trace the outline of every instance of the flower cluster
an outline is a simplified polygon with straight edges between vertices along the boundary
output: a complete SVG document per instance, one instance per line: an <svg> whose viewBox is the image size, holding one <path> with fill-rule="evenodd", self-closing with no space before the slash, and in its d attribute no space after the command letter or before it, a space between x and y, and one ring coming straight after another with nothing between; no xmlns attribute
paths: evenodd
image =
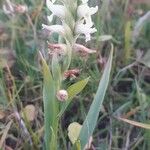
<svg viewBox="0 0 150 150"><path fill-rule="evenodd" d="M47 17L49 22L51 22L52 21L54 16L56 16L61 19L62 24L60 25L48 25L42 24L43 29L46 29L50 31L51 33L56 32L62 35L66 38L68 36L65 34L71 33L68 35L73 35L76 37L81 34L84 34L86 38L86 41L89 41L91 38L91 34L97 31L95 27L93 27L93 23L91 17L91 16L97 12L98 8L98 6L94 7L89 7L88 4L88 0L81 0L81 3L78 7L77 2L78 1L72 0L63 0L63 4L62 5L58 4L54 4L56 0L49 1L51 0L46 0L46 4L48 8L51 12L51 15ZM70 3L72 3L72 6L70 6ZM68 2L68 5L65 4Z"/></svg>

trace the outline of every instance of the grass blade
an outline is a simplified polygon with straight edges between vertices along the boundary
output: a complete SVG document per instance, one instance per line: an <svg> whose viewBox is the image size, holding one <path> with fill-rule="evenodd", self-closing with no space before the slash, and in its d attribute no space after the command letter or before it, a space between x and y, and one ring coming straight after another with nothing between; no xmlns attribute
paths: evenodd
<svg viewBox="0 0 150 150"><path fill-rule="evenodd" d="M126 25L125 26L125 53L124 51L125 57L125 63L128 64L128 60L130 59L132 50L131 51L132 47L131 49L131 43L130 45L131 41L131 21L127 21Z"/></svg>
<svg viewBox="0 0 150 150"><path fill-rule="evenodd" d="M12 121L10 121L6 126L3 132L3 135L1 136L0 143L0 148L2 148L4 143L5 143L5 141L7 137L8 132L12 124Z"/></svg>
<svg viewBox="0 0 150 150"><path fill-rule="evenodd" d="M45 132L44 138L45 144L45 149L50 149L50 142L52 137L51 135L53 134L51 128L53 128L53 130L54 130L56 122L57 106L57 104L55 98L56 93L55 88L55 83L52 77L51 73L47 64L43 57L41 55L42 61L43 77L44 78L43 91L44 110L44 124L45 130L44 128Z"/></svg>
<svg viewBox="0 0 150 150"><path fill-rule="evenodd" d="M112 44L110 56L107 63L103 74L97 91L93 102L92 103L89 111L83 124L83 126L80 133L79 138L81 145L81 149L83 149L86 144L87 144L90 137L93 133L94 129L95 128L98 117L101 107L101 106L103 102L106 91L109 81L110 73L112 64L113 52L113 46Z"/></svg>
<svg viewBox="0 0 150 150"><path fill-rule="evenodd" d="M141 127L141 128L150 129L150 124L146 124L144 123L138 122L131 120L119 117L115 117L118 119L125 122L130 124L134 126Z"/></svg>

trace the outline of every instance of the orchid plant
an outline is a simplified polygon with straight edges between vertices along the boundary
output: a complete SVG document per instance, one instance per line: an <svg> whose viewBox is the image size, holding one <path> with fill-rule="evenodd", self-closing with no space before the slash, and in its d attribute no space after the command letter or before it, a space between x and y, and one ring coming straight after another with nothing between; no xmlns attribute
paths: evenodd
<svg viewBox="0 0 150 150"><path fill-rule="evenodd" d="M51 57L52 55L52 61L50 67L48 65L42 55L41 56L44 80L43 94L44 108L44 130L45 134L44 139L45 149L47 150L51 149L56 150L57 148L57 141L58 127L59 121L62 115L73 98L80 92L81 92L88 82L89 78L84 79L72 85L66 89L62 89L62 82L65 78L64 77L74 70L69 70L70 62L71 64L72 53L82 51L84 54L89 53L94 53L97 51L89 49L82 45L76 43L77 37L78 39L81 34L85 35L85 40L86 42L91 40L91 35L97 31L92 20L92 15L98 11L98 6L93 7L89 7L88 0L63 0L59 1L55 0L46 0L46 6L50 11L52 15L47 16L49 23L52 23L54 17L59 17L61 24L50 25L42 24L42 28L48 31L51 36L54 32L59 34L63 38L65 42L63 43L51 44L50 42L48 45L49 49L52 50ZM94 128L96 124L91 128L90 132L86 129L89 121L88 116L93 117L88 114L83 126L77 123L73 123L68 127L68 131L69 131L68 135L72 143L75 147L79 149L83 149L87 148L87 144L92 137L91 136L93 132ZM103 99L106 89L108 82L110 71L112 58L112 54L108 61L107 68L104 72L105 72L104 79L102 80L106 80L105 85L103 89L101 89L103 94L101 99ZM97 99L93 101L98 103L99 107L101 103L100 104ZM73 127L77 129L74 133ZM97 113L101 110L98 108ZM96 116L94 123L98 117ZM88 136L85 132L89 133ZM86 138L83 136L86 135ZM89 111L90 113L93 111Z"/></svg>

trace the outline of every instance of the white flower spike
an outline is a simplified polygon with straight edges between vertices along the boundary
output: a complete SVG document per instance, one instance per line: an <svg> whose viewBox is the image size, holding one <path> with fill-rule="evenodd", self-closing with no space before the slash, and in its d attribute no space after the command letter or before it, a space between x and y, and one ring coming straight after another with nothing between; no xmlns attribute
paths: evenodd
<svg viewBox="0 0 150 150"><path fill-rule="evenodd" d="M70 33L74 32L70 30L75 28L75 33L78 35L83 34L84 34L86 38L86 41L89 41L91 38L91 34L97 31L94 27L92 27L94 23L93 24L91 16L97 12L98 8L98 6L94 7L89 7L88 4L88 0L80 0L83 2L77 8L77 12L78 20L74 28L74 25L76 23L70 24L72 25L71 28L69 23L68 25L65 19L69 17L70 17L70 11L66 9L66 6L62 4L63 5L55 4L54 4L56 0L46 0L46 4L48 8L52 13L50 16L47 16L49 22L51 22L53 20L53 16L55 16L59 17L62 22L62 25L53 25L49 26L44 24L42 25L44 29L46 29L50 31L51 32L56 32L66 36L65 38L68 38L71 34ZM64 1L64 3L66 2L67 4L67 1ZM72 19L73 21L73 18Z"/></svg>
<svg viewBox="0 0 150 150"><path fill-rule="evenodd" d="M92 29L93 24L91 16L97 12L98 10L98 6L93 7L89 7L88 4L88 0L82 0L82 3L79 7L78 5L77 13L79 20L79 22L76 27L76 32L79 34L84 34L86 37L86 42L90 40L91 40L91 34L97 31L94 27ZM82 23L85 22L85 24Z"/></svg>

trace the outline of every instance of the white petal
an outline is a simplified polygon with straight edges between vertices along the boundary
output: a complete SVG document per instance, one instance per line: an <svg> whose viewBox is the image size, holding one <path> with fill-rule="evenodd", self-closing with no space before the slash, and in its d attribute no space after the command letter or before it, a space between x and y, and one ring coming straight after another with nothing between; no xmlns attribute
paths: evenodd
<svg viewBox="0 0 150 150"><path fill-rule="evenodd" d="M94 6L96 7L91 7L90 9L90 13L91 15L95 14L98 10L98 6Z"/></svg>
<svg viewBox="0 0 150 150"><path fill-rule="evenodd" d="M88 23L90 27L91 26L93 25L90 13L89 14L90 9L88 5L86 4L81 5L79 6L77 12L79 20L80 19L86 20L85 21L87 25Z"/></svg>
<svg viewBox="0 0 150 150"><path fill-rule="evenodd" d="M62 5L57 5L53 4L50 0L46 0L46 4L48 8L53 14L54 15L55 15L61 18L62 20L65 16L65 7Z"/></svg>
<svg viewBox="0 0 150 150"><path fill-rule="evenodd" d="M98 10L98 6L92 7L90 8L87 4L83 4L79 6L77 11L78 15L79 19L80 18L84 17L88 15L91 15L95 14Z"/></svg>
<svg viewBox="0 0 150 150"><path fill-rule="evenodd" d="M86 34L85 36L85 40L86 42L91 40L91 35L90 34Z"/></svg>
<svg viewBox="0 0 150 150"><path fill-rule="evenodd" d="M53 4L50 0L46 0L46 4L49 10L50 9L52 9L50 8L54 5Z"/></svg>
<svg viewBox="0 0 150 150"><path fill-rule="evenodd" d="M52 3L55 3L56 0L52 0Z"/></svg>
<svg viewBox="0 0 150 150"><path fill-rule="evenodd" d="M87 0L82 0L82 3L87 3L89 1Z"/></svg>
<svg viewBox="0 0 150 150"><path fill-rule="evenodd" d="M90 27L94 26L93 25L92 19L91 16L86 16L88 17L85 17L86 24Z"/></svg>
<svg viewBox="0 0 150 150"><path fill-rule="evenodd" d="M53 33L54 32L58 33L63 34L65 33L64 29L62 25L53 25L49 26L44 24L42 24L42 28L47 30Z"/></svg>
<svg viewBox="0 0 150 150"><path fill-rule="evenodd" d="M89 6L87 4L83 4L79 6L78 5L77 13L79 18L85 17L86 15L89 11Z"/></svg>
<svg viewBox="0 0 150 150"><path fill-rule="evenodd" d="M95 28L92 28L85 24L78 24L76 28L76 32L79 33L86 33L84 34L89 33L93 33L97 31Z"/></svg>
<svg viewBox="0 0 150 150"><path fill-rule="evenodd" d="M96 13L98 9L98 6L94 7L92 7L90 8L87 4L83 4L79 6L77 12L79 20L80 19L81 19L85 20L86 24L88 24L91 28L93 25L93 24L91 16L92 15Z"/></svg>
<svg viewBox="0 0 150 150"><path fill-rule="evenodd" d="M97 30L94 28L92 28L86 24L84 24L78 23L75 30L77 34L84 34L86 37L86 41L89 41L91 39L91 35L89 34L95 33Z"/></svg>

